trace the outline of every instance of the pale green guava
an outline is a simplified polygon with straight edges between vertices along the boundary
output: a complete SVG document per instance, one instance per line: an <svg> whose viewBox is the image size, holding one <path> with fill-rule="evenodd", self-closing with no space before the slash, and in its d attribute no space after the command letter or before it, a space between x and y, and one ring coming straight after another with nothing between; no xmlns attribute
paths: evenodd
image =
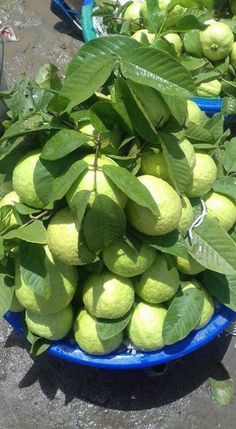
<svg viewBox="0 0 236 429"><path fill-rule="evenodd" d="M160 235L164 235L172 231L177 227L182 215L182 206L180 197L177 193L168 183L161 179L150 175L144 175L137 178L149 191L157 205L159 212L158 214L154 214L148 209L129 199L126 207L127 219L132 226L139 231L151 236Z"/></svg>
<svg viewBox="0 0 236 429"><path fill-rule="evenodd" d="M45 338L49 340L58 340L64 338L69 332L73 325L73 317L74 319L73 311L71 305L66 306L68 307L63 308L60 312L47 315L34 313L29 310L26 311L25 318L26 323L30 331L36 335Z"/></svg>
<svg viewBox="0 0 236 429"><path fill-rule="evenodd" d="M133 32L134 32L140 29L141 25L141 14L142 2L136 1L135 1L129 5L125 11L123 17L124 20L131 20L131 28Z"/></svg>
<svg viewBox="0 0 236 429"><path fill-rule="evenodd" d="M204 199L207 209L207 216L211 218L217 218L221 227L227 231L229 231L234 225L236 221L236 206L234 202L228 198L222 195L215 192L211 192L205 196Z"/></svg>
<svg viewBox="0 0 236 429"><path fill-rule="evenodd" d="M102 255L104 263L109 270L114 273L124 277L133 277L141 274L149 268L153 262L155 258L156 254L156 250L147 245L148 244L138 242L136 248L134 248L128 243L123 239L121 239L112 243L108 246L103 249Z"/></svg>
<svg viewBox="0 0 236 429"><path fill-rule="evenodd" d="M234 42L233 47L230 54L230 60L231 64L236 71L236 42Z"/></svg>
<svg viewBox="0 0 236 429"><path fill-rule="evenodd" d="M222 86L220 81L216 79L214 79L214 80L200 84L197 88L197 92L198 96L203 97L219 97L222 89Z"/></svg>
<svg viewBox="0 0 236 429"><path fill-rule="evenodd" d="M83 265L87 263L93 262L95 258L94 254L88 250L86 246L83 246L79 238L78 230L73 216L71 210L67 207L66 207L59 210L52 218L49 223L47 230L47 240L48 246L54 257L61 262L68 265ZM82 260L80 256L79 257L79 252L83 252L84 259Z"/></svg>
<svg viewBox="0 0 236 429"><path fill-rule="evenodd" d="M75 267L66 265L54 259L50 251L46 245L45 248L46 257L45 262L45 271L48 275L40 282L37 278L36 281L32 275L31 281L26 281L28 280L18 263L16 265L15 288L16 297L20 304L32 312L44 315L56 313L60 311L71 302L75 293L78 283L78 275Z"/></svg>
<svg viewBox="0 0 236 429"><path fill-rule="evenodd" d="M141 302L136 305L131 320L128 326L128 337L133 345L137 350L146 351L154 351L159 349L163 347L164 343L162 334L163 326L167 311L163 306Z"/></svg>
<svg viewBox="0 0 236 429"><path fill-rule="evenodd" d="M91 154L84 157L83 161L87 163L88 167L77 179L69 190L66 196L68 204L73 209L75 202L76 198L76 194L80 191L91 191L91 193L88 204L91 205L94 201L96 195L104 195L110 198L122 208L125 206L127 199L126 195L109 179L105 175L102 170L102 167L105 165L117 166L117 163L112 160L104 155L98 158L97 163L95 161L95 154Z"/></svg>
<svg viewBox="0 0 236 429"><path fill-rule="evenodd" d="M134 290L133 285L130 279L123 277L117 275L108 271L105 271L100 274L93 274L85 281L83 289L83 300L85 307L89 312L91 314L96 317L108 319L114 319L122 317L129 311L133 304L134 300Z"/></svg>
<svg viewBox="0 0 236 429"><path fill-rule="evenodd" d="M181 233L184 237L187 232L190 226L192 225L193 221L193 210L191 204L189 200L186 196L184 196L181 198L182 206L182 215L177 228L180 233Z"/></svg>
<svg viewBox="0 0 236 429"><path fill-rule="evenodd" d="M154 42L155 38L155 34L149 33L147 29L142 29L137 31L131 36L131 37L139 42L141 42L142 34L144 34L147 38L150 44L152 44Z"/></svg>
<svg viewBox="0 0 236 429"><path fill-rule="evenodd" d="M204 293L204 301L203 308L200 319L197 324L195 328L196 330L202 328L207 325L211 319L214 313L214 302L211 296L206 289L203 288L199 282L195 280L191 280L191 281L185 283L183 287L183 291L189 289L194 288L201 289Z"/></svg>
<svg viewBox="0 0 236 429"><path fill-rule="evenodd" d="M199 264L189 253L187 258L186 258L179 256L175 257L175 264L179 272L189 275L195 275L205 271L206 268Z"/></svg>
<svg viewBox="0 0 236 429"><path fill-rule="evenodd" d="M103 355L108 354L117 349L120 345L123 339L123 333L121 332L110 338L106 340L101 340L98 335L96 327L97 322L96 318L92 316L83 308L78 314L75 320L74 325L74 331L75 339L80 348L87 353L93 355Z"/></svg>
<svg viewBox="0 0 236 429"><path fill-rule="evenodd" d="M196 103L191 100L188 100L187 103L187 125L190 121L190 123L193 123L197 125L203 125L205 121L206 117L205 115L197 105Z"/></svg>
<svg viewBox="0 0 236 429"><path fill-rule="evenodd" d="M32 207L37 208L45 208L45 202L37 195L34 182L34 176L37 164L39 160L40 155L41 151L38 149L27 154L20 160L16 166L13 171L13 175L12 180L14 190L17 194L22 202Z"/></svg>
<svg viewBox="0 0 236 429"><path fill-rule="evenodd" d="M185 191L186 195L191 198L196 197L200 197L204 195L210 191L216 179L217 175L217 168L215 163L212 157L207 154L201 153L196 153L196 162L195 166L192 171L191 179Z"/></svg>
<svg viewBox="0 0 236 429"><path fill-rule="evenodd" d="M158 253L156 257L150 268L145 271L135 285L135 292L145 301L150 303L157 304L167 301L173 297L177 291L179 287L179 275L177 270L173 263L165 258L165 256Z"/></svg>
<svg viewBox="0 0 236 429"><path fill-rule="evenodd" d="M164 38L171 44L172 44L177 55L177 56L181 56L182 52L182 50L183 46L182 41L179 35L175 33L169 33L164 36Z"/></svg>
<svg viewBox="0 0 236 429"><path fill-rule="evenodd" d="M230 53L233 47L234 39L234 35L231 29L226 23L214 21L205 30L200 33L200 40L202 47L204 57L211 61L217 61L225 59Z"/></svg>

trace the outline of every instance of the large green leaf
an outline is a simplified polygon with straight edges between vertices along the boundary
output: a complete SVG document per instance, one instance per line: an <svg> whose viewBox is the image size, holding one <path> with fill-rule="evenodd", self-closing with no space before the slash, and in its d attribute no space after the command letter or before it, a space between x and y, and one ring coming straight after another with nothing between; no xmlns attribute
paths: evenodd
<svg viewBox="0 0 236 429"><path fill-rule="evenodd" d="M47 242L46 230L43 224L40 220L37 220L26 226L22 226L16 229L12 230L4 235L3 238L6 240L14 239L16 238L27 242L34 243L42 244L46 244Z"/></svg>
<svg viewBox="0 0 236 429"><path fill-rule="evenodd" d="M229 235L219 224L215 219L206 218L201 225L193 230L193 237L191 245L188 245L188 251L197 261L205 267L213 271L228 275L236 275L236 244Z"/></svg>
<svg viewBox="0 0 236 429"><path fill-rule="evenodd" d="M177 121L181 126L184 126L186 120L187 108L187 102L185 98L175 96L175 97L168 95L163 95L163 97L165 101L169 108L172 115Z"/></svg>
<svg viewBox="0 0 236 429"><path fill-rule="evenodd" d="M228 173L235 172L236 172L236 138L233 138L233 139L227 142L226 141L225 147L226 149L223 156L223 165L225 169Z"/></svg>
<svg viewBox="0 0 236 429"><path fill-rule="evenodd" d="M164 321L163 332L163 337L165 345L169 345L174 344L179 341L187 337L187 336L196 326L200 318L203 307L204 301L204 294L202 290L193 288L184 291L178 292L174 298L168 310Z"/></svg>
<svg viewBox="0 0 236 429"><path fill-rule="evenodd" d="M168 173L173 183L176 190L179 194L183 194L190 180L191 176L191 170L188 162L184 153L178 143L178 139L173 135L161 133L159 136L162 143L163 154L168 168Z"/></svg>
<svg viewBox="0 0 236 429"><path fill-rule="evenodd" d="M70 206L74 214L75 219L76 221L77 229L80 230L80 227L86 210L91 193L91 191L83 190L78 192L77 192L73 198L72 205Z"/></svg>
<svg viewBox="0 0 236 429"><path fill-rule="evenodd" d="M40 87L43 88L47 89L60 90L61 88L61 81L59 77L58 76L58 68L54 65L50 63L48 63L40 67L39 71L35 80Z"/></svg>
<svg viewBox="0 0 236 429"><path fill-rule="evenodd" d="M112 320L101 319L97 319L96 324L96 329L97 333L101 340L105 341L106 340L113 337L123 331L127 326L131 318L132 314L132 308L126 315L121 318Z"/></svg>
<svg viewBox="0 0 236 429"><path fill-rule="evenodd" d="M131 52L137 49L140 45L136 40L129 37L117 35L110 35L105 37L101 37L91 41L82 46L78 52L71 61L68 66L66 75L66 79L74 73L78 73L78 71L83 63L85 58L90 57L94 57L99 58L100 56L113 55L117 57L124 57L129 56Z"/></svg>
<svg viewBox="0 0 236 429"><path fill-rule="evenodd" d="M111 54L103 55L95 55L86 54L82 59L78 65L77 70L72 73L65 79L64 84L60 93L61 96L69 99L70 101L67 107L67 111L71 111L73 107L81 103L86 100L93 95L96 90L104 84L110 75L112 71L117 60L116 56Z"/></svg>
<svg viewBox="0 0 236 429"><path fill-rule="evenodd" d="M179 256L184 258L188 258L188 253L186 247L184 239L177 230L175 230L163 236L148 236L137 231L132 231L132 233L142 241L143 241L150 245L150 246L163 252L175 256Z"/></svg>
<svg viewBox="0 0 236 429"><path fill-rule="evenodd" d="M136 133L148 142L152 143L155 145L158 141L158 137L155 128L154 124L151 122L150 117L145 110L139 99L131 89L125 80L121 78L117 78L115 85L116 97L122 99L124 107L132 125L132 129L136 131ZM114 103L114 107L116 110L116 106Z"/></svg>
<svg viewBox="0 0 236 429"><path fill-rule="evenodd" d="M13 286L8 284L8 278L5 273L0 273L0 317L3 317L5 313L9 310L14 292L14 288Z"/></svg>
<svg viewBox="0 0 236 429"><path fill-rule="evenodd" d="M130 54L128 59L123 59L121 66L122 73L125 77L138 83L152 87L163 93L171 96L190 97L193 93L195 89L193 80L187 69L171 56L163 51L153 48L140 47L135 52Z"/></svg>
<svg viewBox="0 0 236 429"><path fill-rule="evenodd" d="M228 177L219 177L215 182L213 186L213 190L216 192L220 193L229 197L235 200L236 200L236 177L230 176L226 176Z"/></svg>
<svg viewBox="0 0 236 429"><path fill-rule="evenodd" d="M43 148L40 158L47 160L56 160L61 158L67 155L80 147L88 142L91 138L77 131L64 129L57 132L49 138Z"/></svg>
<svg viewBox="0 0 236 429"><path fill-rule="evenodd" d="M93 205L89 209L86 214L84 218L83 225L83 230L86 241L88 246L90 250L94 252L98 252L104 247L108 245L115 240L119 239L123 236L125 232L126 222L126 218L124 213L118 205L110 198L103 194L96 196Z"/></svg>
<svg viewBox="0 0 236 429"><path fill-rule="evenodd" d="M203 273L204 279L204 283L205 287L209 290L212 295L214 296L222 303L236 312L236 275L226 275L207 270Z"/></svg>
<svg viewBox="0 0 236 429"><path fill-rule="evenodd" d="M26 285L30 287L34 294L46 298L50 296L51 292L50 288L47 282L46 256L43 245L29 243L25 243L22 241L19 247L19 260L20 264L19 269L23 280Z"/></svg>
<svg viewBox="0 0 236 429"><path fill-rule="evenodd" d="M124 168L117 166L113 166L103 165L103 171L106 176L121 190L128 196L128 198L132 200L138 204L151 210L154 215L159 213L157 205L147 188L131 173Z"/></svg>
<svg viewBox="0 0 236 429"><path fill-rule="evenodd" d="M191 123L190 122L186 129L185 134L186 138L190 139L192 142L197 143L214 143L214 142L213 138L210 132L205 128L199 125L198 125Z"/></svg>
<svg viewBox="0 0 236 429"><path fill-rule="evenodd" d="M210 386L212 395L218 404L222 406L228 406L231 402L233 398L234 394L234 383L232 379L229 375L223 364L219 362L212 365L211 369Z"/></svg>
<svg viewBox="0 0 236 429"><path fill-rule="evenodd" d="M37 193L43 201L47 204L50 202L63 198L71 186L80 174L87 168L87 164L83 160L79 160L75 161L75 157L73 152L66 157L54 161L50 161L39 159L36 165L34 172L34 182L35 188Z"/></svg>

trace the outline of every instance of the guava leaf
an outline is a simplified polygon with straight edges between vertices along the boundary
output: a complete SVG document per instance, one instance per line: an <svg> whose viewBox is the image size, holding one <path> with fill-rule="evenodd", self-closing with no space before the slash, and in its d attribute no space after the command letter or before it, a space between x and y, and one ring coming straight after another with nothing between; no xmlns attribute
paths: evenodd
<svg viewBox="0 0 236 429"><path fill-rule="evenodd" d="M225 169L228 173L235 172L236 170L236 137L225 143L225 149L222 162Z"/></svg>
<svg viewBox="0 0 236 429"><path fill-rule="evenodd" d="M164 321L163 330L163 337L165 345L171 345L187 337L188 334L194 329L198 322L200 318L203 307L204 301L204 294L202 290L198 289L189 289L187 290L178 292L175 296L168 310Z"/></svg>
<svg viewBox="0 0 236 429"><path fill-rule="evenodd" d="M230 176L226 176L228 177L220 177L217 179L216 180L213 186L213 190L235 200L236 200L236 177Z"/></svg>
<svg viewBox="0 0 236 429"><path fill-rule="evenodd" d="M122 209L110 198L105 195L101 194L96 196L93 205L89 209L86 214L83 221L83 231L87 244L89 248L92 252L99 252L103 247L107 246L112 242L122 237L125 233L126 222L126 218L124 213Z"/></svg>
<svg viewBox="0 0 236 429"><path fill-rule="evenodd" d="M199 125L193 124L194 123L189 123L187 127L185 132L185 136L186 138L191 140L194 143L212 143L213 145L214 141L212 135L206 128Z"/></svg>
<svg viewBox="0 0 236 429"><path fill-rule="evenodd" d="M113 166L103 165L103 171L106 176L122 191L128 196L128 198L132 200L138 204L149 209L154 215L159 213L157 205L147 188L131 173L124 168L117 166Z"/></svg>
<svg viewBox="0 0 236 429"><path fill-rule="evenodd" d="M77 192L74 197L73 200L71 207L74 214L75 215L76 223L78 230L80 230L80 227L86 210L91 193L91 191L83 190L78 192Z"/></svg>
<svg viewBox="0 0 236 429"><path fill-rule="evenodd" d="M26 226L22 226L13 230L10 231L3 236L4 240L9 240L17 238L19 239L30 243L45 244L47 243L47 239L46 230L43 224L40 220L36 220L30 224Z"/></svg>
<svg viewBox="0 0 236 429"><path fill-rule="evenodd" d="M163 51L153 48L140 47L130 54L128 59L123 59L121 66L121 70L124 77L138 83L152 87L160 92L171 96L190 97L195 90L195 84L190 74L184 66L177 60Z"/></svg>
<svg viewBox="0 0 236 429"><path fill-rule="evenodd" d="M163 236L148 236L137 231L132 230L132 234L133 234L142 241L146 242L148 244L152 247L165 253L170 254L174 256L179 256L187 259L188 254L185 243L184 239L177 230L175 230Z"/></svg>
<svg viewBox="0 0 236 429"><path fill-rule="evenodd" d="M236 311L236 275L226 275L211 271L207 270L203 273L204 282L204 286L208 289L210 293L218 299L221 303L235 311Z"/></svg>
<svg viewBox="0 0 236 429"><path fill-rule="evenodd" d="M46 206L50 202L63 198L67 192L74 182L79 176L87 167L87 163L82 160L75 161L75 158L73 152L65 157L54 161L38 160L34 172L34 183L36 191L40 198L44 201Z"/></svg>
<svg viewBox="0 0 236 429"><path fill-rule="evenodd" d="M73 130L64 129L57 132L49 138L43 148L40 158L51 161L59 159L64 157L70 153L74 151L83 145L85 145L91 138L77 131Z"/></svg>
<svg viewBox="0 0 236 429"><path fill-rule="evenodd" d="M164 17L164 15L162 11L161 11L157 1L155 0L146 0L147 10L147 19L148 23L147 27L149 32L152 33L157 33L159 30L163 21Z"/></svg>
<svg viewBox="0 0 236 429"><path fill-rule="evenodd" d="M163 153L167 166L169 175L173 183L176 190L179 194L183 194L190 180L191 176L191 171L188 162L184 153L181 148L178 144L178 140L175 136L168 134L160 133L159 137L162 142Z"/></svg>
<svg viewBox="0 0 236 429"><path fill-rule="evenodd" d="M175 96L175 97L167 95L163 95L163 97L165 101L169 108L172 115L182 127L185 124L187 112L187 102L185 98Z"/></svg>
<svg viewBox="0 0 236 429"><path fill-rule="evenodd" d="M26 215L30 215L38 213L41 211L42 211L42 209L38 209L30 207L22 203L14 203L14 207L15 207L19 214Z"/></svg>
<svg viewBox="0 0 236 429"><path fill-rule="evenodd" d="M122 99L123 105L126 111L126 115L128 115L132 128L139 135L148 142L155 144L158 142L158 136L155 130L155 126L152 123L146 111L139 98L132 89L132 84L131 88L123 78L117 78L115 83L116 99L118 97ZM114 104L114 108L116 109L116 104ZM119 107L117 111L119 112Z"/></svg>
<svg viewBox="0 0 236 429"><path fill-rule="evenodd" d="M221 362L213 364L211 370L210 384L211 392L213 397L219 405L224 406L228 406L231 402L233 398L234 394L234 383L232 379L225 368Z"/></svg>
<svg viewBox="0 0 236 429"><path fill-rule="evenodd" d="M0 273L0 317L3 317L5 313L9 310L14 292L14 288L13 286L8 284L6 276L7 277L5 273Z"/></svg>
<svg viewBox="0 0 236 429"><path fill-rule="evenodd" d="M182 17L177 23L171 31L180 33L182 32L184 33L190 30L198 29L200 30L204 30L206 27L206 25L204 24L195 17L196 16L191 15L187 15L187 16ZM199 2L195 2L196 4Z"/></svg>
<svg viewBox="0 0 236 429"><path fill-rule="evenodd" d="M91 97L96 90L104 84L110 75L112 71L117 60L116 56L111 54L103 55L99 55L99 51L96 56L92 55L84 55L83 58L81 54L81 60L76 71L72 73L65 79L64 84L60 93L61 96L69 99L70 101L67 107L67 111L71 111L73 107L81 103Z"/></svg>
<svg viewBox="0 0 236 429"><path fill-rule="evenodd" d="M44 64L46 65L41 66L39 70L35 80L38 85L42 88L47 89L60 90L61 88L61 81L57 74L59 69L54 65L50 63Z"/></svg>
<svg viewBox="0 0 236 429"><path fill-rule="evenodd" d="M236 275L236 244L229 235L219 224L215 219L211 219L206 217L201 225L193 230L193 239L190 246L186 239L186 242L190 255L205 267L213 271L228 275Z"/></svg>
<svg viewBox="0 0 236 429"><path fill-rule="evenodd" d="M22 241L19 247L19 260L20 264L19 268L24 283L29 286L35 295L41 297L46 298L50 296L51 292L50 287L48 287L47 279L46 260L46 256L45 251L43 246L38 244L26 243Z"/></svg>
<svg viewBox="0 0 236 429"><path fill-rule="evenodd" d="M30 356L36 357L39 356L44 353L48 350L52 342L44 338L35 337L33 341L29 352Z"/></svg>
<svg viewBox="0 0 236 429"><path fill-rule="evenodd" d="M66 76L66 80L74 73L80 73L80 66L84 64L87 58L94 57L96 61L100 56L113 55L118 58L123 57L129 56L131 52L137 49L141 45L136 40L126 36L114 35L111 35L95 39L90 41L81 47L80 49L69 64L67 68ZM88 81L89 84L89 78Z"/></svg>
<svg viewBox="0 0 236 429"><path fill-rule="evenodd" d="M129 323L132 316L132 308L126 315L121 318L112 320L101 319L97 319L96 324L96 330L98 335L100 339L104 341L109 339L113 337L121 332L126 328Z"/></svg>
<svg viewBox="0 0 236 429"><path fill-rule="evenodd" d="M16 226L21 224L21 221L17 212L13 205L5 205L7 206L2 206L0 209L0 233L3 234L9 230Z"/></svg>
<svg viewBox="0 0 236 429"><path fill-rule="evenodd" d="M115 125L121 123L120 118L113 106L111 101L109 100L105 100L103 101L99 101L92 105L91 109L90 110L90 119L92 124L98 132L103 133L114 129Z"/></svg>

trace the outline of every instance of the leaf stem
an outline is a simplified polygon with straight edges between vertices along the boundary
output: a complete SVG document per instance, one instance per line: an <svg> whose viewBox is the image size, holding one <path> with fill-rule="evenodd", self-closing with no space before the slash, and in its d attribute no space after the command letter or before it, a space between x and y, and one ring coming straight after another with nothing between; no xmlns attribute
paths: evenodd
<svg viewBox="0 0 236 429"><path fill-rule="evenodd" d="M40 213L36 216L34 216L30 215L31 219L27 222L19 227L20 228L21 228L25 227L29 225L35 221L40 219L45 216L48 212L48 210L46 210Z"/></svg>

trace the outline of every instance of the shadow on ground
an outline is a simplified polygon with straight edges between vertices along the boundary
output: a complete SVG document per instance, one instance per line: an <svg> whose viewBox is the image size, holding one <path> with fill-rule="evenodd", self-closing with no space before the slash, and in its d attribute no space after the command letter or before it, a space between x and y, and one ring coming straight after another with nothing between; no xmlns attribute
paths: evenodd
<svg viewBox="0 0 236 429"><path fill-rule="evenodd" d="M201 385L209 378L212 363L222 360L230 344L231 336L222 336L195 353L170 364L164 375L160 376L154 370L128 371L113 371L84 367L58 359L48 354L43 355L33 360L32 366L19 383L19 388L23 389L31 386L35 383L39 383L42 391L49 400L53 400L59 388L65 394L65 406L77 397L83 401L111 409L117 409L125 411L149 409L171 403L191 393ZM28 348L27 342L16 333L12 332L7 339L5 347L16 347Z"/></svg>

